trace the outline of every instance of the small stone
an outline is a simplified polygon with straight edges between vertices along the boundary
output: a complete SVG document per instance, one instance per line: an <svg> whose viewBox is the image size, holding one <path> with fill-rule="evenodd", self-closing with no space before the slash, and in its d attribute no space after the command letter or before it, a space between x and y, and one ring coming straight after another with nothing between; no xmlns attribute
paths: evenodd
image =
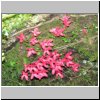
<svg viewBox="0 0 100 100"><path fill-rule="evenodd" d="M88 62L85 60L83 60L83 63L86 64Z"/></svg>

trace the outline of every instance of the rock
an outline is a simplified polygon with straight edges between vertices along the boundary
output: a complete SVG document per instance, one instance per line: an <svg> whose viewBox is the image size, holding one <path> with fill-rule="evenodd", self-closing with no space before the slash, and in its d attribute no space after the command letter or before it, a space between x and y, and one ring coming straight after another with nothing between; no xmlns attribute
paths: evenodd
<svg viewBox="0 0 100 100"><path fill-rule="evenodd" d="M87 60L83 60L83 63L86 64L87 62Z"/></svg>

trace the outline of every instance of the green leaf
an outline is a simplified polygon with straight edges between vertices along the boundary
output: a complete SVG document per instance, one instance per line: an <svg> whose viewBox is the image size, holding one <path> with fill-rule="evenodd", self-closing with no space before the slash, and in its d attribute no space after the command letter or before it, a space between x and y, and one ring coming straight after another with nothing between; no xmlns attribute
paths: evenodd
<svg viewBox="0 0 100 100"><path fill-rule="evenodd" d="M77 33L73 31L72 33L74 37L79 35Z"/></svg>
<svg viewBox="0 0 100 100"><path fill-rule="evenodd" d="M34 49L38 50L41 49L37 47Z"/></svg>
<svg viewBox="0 0 100 100"><path fill-rule="evenodd" d="M56 37L52 35L48 36L51 38L55 38Z"/></svg>
<svg viewBox="0 0 100 100"><path fill-rule="evenodd" d="M39 56L42 55L42 52L38 52L37 56L38 54Z"/></svg>
<svg viewBox="0 0 100 100"><path fill-rule="evenodd" d="M24 60L24 63L27 63L27 61L28 63L27 58L22 59Z"/></svg>
<svg viewBox="0 0 100 100"><path fill-rule="evenodd" d="M13 66L17 63L13 61L10 61L10 65Z"/></svg>
<svg viewBox="0 0 100 100"><path fill-rule="evenodd" d="M63 36L62 40L67 43L71 42L71 40L64 37Z"/></svg>

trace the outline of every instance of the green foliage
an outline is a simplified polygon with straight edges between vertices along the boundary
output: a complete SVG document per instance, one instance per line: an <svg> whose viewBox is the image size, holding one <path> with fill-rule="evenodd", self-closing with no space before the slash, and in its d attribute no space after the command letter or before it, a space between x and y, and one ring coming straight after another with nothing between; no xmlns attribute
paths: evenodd
<svg viewBox="0 0 100 100"><path fill-rule="evenodd" d="M70 43L71 41L71 40L65 37L62 37L62 40L66 43Z"/></svg>
<svg viewBox="0 0 100 100"><path fill-rule="evenodd" d="M12 61L10 61L10 65L11 67L15 67L16 62Z"/></svg>
<svg viewBox="0 0 100 100"><path fill-rule="evenodd" d="M29 63L28 62L28 59L27 58L23 58L25 64Z"/></svg>
<svg viewBox="0 0 100 100"><path fill-rule="evenodd" d="M55 36L51 35L50 35L49 38L53 38L54 40Z"/></svg>
<svg viewBox="0 0 100 100"><path fill-rule="evenodd" d="M72 40L76 39L78 36L78 34L74 31L72 31Z"/></svg>
<svg viewBox="0 0 100 100"><path fill-rule="evenodd" d="M5 33L10 34L21 29L21 28L25 27L25 23L29 20L31 19L29 18L33 15L31 14L16 14L16 15L8 19L2 21L2 34L7 34ZM3 15L2 14L2 16L3 16Z"/></svg>
<svg viewBox="0 0 100 100"><path fill-rule="evenodd" d="M41 56L42 54L42 52L38 52L39 53L37 55Z"/></svg>

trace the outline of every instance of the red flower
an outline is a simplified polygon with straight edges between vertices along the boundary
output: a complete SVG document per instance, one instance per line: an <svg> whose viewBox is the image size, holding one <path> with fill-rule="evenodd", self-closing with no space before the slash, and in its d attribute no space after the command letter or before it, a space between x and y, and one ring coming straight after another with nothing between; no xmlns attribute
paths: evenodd
<svg viewBox="0 0 100 100"><path fill-rule="evenodd" d="M31 45L34 45L39 42L38 41L36 38L36 37L35 37L31 39L30 42Z"/></svg>
<svg viewBox="0 0 100 100"><path fill-rule="evenodd" d="M20 35L15 38L19 39L20 43L22 43L25 39L25 37L23 33L20 34Z"/></svg>
<svg viewBox="0 0 100 100"><path fill-rule="evenodd" d="M33 49L35 48L27 48L28 54L27 52L27 57L29 57L34 54L37 54L35 50Z"/></svg>
<svg viewBox="0 0 100 100"><path fill-rule="evenodd" d="M38 36L40 33L41 35L41 33L38 28L36 28L32 31L30 32L32 32L34 36Z"/></svg>
<svg viewBox="0 0 100 100"><path fill-rule="evenodd" d="M69 21L70 17L68 16L63 16L65 17L61 18L62 21L65 26L65 27L69 27L71 23L70 19Z"/></svg>
<svg viewBox="0 0 100 100"><path fill-rule="evenodd" d="M23 71L22 72L21 79L22 81L25 77L25 80L29 81L28 80L28 73L27 73Z"/></svg>
<svg viewBox="0 0 100 100"><path fill-rule="evenodd" d="M52 33L56 36L65 36L65 34L63 34L64 30L64 28L56 27L57 28L53 28L49 31Z"/></svg>

